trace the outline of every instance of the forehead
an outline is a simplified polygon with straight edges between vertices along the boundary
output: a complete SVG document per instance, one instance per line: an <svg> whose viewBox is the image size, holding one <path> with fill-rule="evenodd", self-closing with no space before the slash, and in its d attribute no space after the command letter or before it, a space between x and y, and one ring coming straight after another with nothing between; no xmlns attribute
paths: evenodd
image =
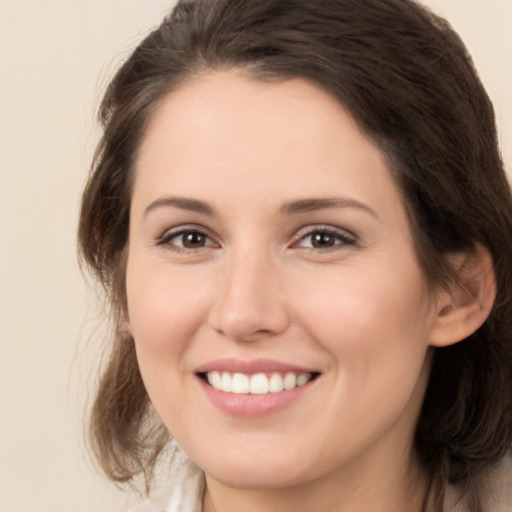
<svg viewBox="0 0 512 512"><path fill-rule="evenodd" d="M142 155L148 143L152 145L179 134L184 140L189 134L195 137L187 140L190 145L209 142L219 148L234 140L240 141L242 135L260 136L266 133L270 139L282 145L287 141L289 146L299 141L304 143L306 138L321 137L325 143L341 144L339 128L343 128L343 137L364 138L354 119L333 95L307 80L298 78L278 81L264 81L248 76L239 69L220 72L210 72L196 76L163 98L155 108L142 142ZM261 158L266 151L257 151Z"/></svg>
<svg viewBox="0 0 512 512"><path fill-rule="evenodd" d="M401 202L400 195L390 174L385 156L362 132L353 118L336 98L310 82L301 79L267 82L246 77L236 70L200 75L167 95L157 107L150 121L139 151L135 189L148 194L190 194L207 197L223 183L222 196L260 192L268 199L280 193L282 201L300 196L332 195L333 191L384 207L392 203Z"/></svg>

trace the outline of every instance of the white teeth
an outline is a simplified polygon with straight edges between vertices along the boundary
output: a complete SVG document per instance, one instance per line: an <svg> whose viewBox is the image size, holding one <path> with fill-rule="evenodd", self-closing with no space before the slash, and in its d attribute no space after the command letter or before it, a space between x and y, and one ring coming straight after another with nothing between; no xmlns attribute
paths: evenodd
<svg viewBox="0 0 512 512"><path fill-rule="evenodd" d="M228 372L223 372L221 376L221 390L222 390L226 392L232 392L232 379L231 374L227 373Z"/></svg>
<svg viewBox="0 0 512 512"><path fill-rule="evenodd" d="M208 381L212 387L216 388L217 389L221 389L222 386L221 381L221 376L219 372L215 371L211 372L210 371L207 375Z"/></svg>
<svg viewBox="0 0 512 512"><path fill-rule="evenodd" d="M290 390L304 385L312 379L312 373L306 373L296 374L292 372L288 372L284 376L279 373L273 373L269 379L265 373L258 373L251 376L241 373L234 373L213 371L206 374L207 380L212 387L223 392L231 392L237 394L261 394L276 393L285 390Z"/></svg>
<svg viewBox="0 0 512 512"><path fill-rule="evenodd" d="M249 393L249 379L247 375L240 373L235 373L232 378L231 383L232 388L231 391L237 394L245 394ZM224 373L223 378L224 380Z"/></svg>
<svg viewBox="0 0 512 512"><path fill-rule="evenodd" d="M261 373L252 376L250 382L250 394L267 394L269 391L269 382L265 374Z"/></svg>
<svg viewBox="0 0 512 512"><path fill-rule="evenodd" d="M297 378L297 382L296 380L297 387L303 386L305 384L311 379L311 375L310 373L306 373L304 374L300 374Z"/></svg>
<svg viewBox="0 0 512 512"><path fill-rule="evenodd" d="M282 391L284 389L284 385L283 380L280 374L276 373L274 373L271 377L269 383L269 388L270 392L274 392L273 393Z"/></svg>
<svg viewBox="0 0 512 512"><path fill-rule="evenodd" d="M297 383L297 379L295 374L291 373L287 373L284 379L284 388L285 390L289 390L295 388Z"/></svg>

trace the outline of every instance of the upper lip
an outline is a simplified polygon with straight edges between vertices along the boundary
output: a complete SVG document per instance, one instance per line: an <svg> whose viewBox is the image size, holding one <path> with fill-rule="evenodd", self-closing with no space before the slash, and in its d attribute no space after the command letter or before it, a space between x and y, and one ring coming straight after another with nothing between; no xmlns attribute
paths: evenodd
<svg viewBox="0 0 512 512"><path fill-rule="evenodd" d="M250 374L260 373L279 372L312 373L318 373L315 370L276 360L264 359L243 360L234 358L223 358L210 361L197 368L196 373L207 373L213 371Z"/></svg>

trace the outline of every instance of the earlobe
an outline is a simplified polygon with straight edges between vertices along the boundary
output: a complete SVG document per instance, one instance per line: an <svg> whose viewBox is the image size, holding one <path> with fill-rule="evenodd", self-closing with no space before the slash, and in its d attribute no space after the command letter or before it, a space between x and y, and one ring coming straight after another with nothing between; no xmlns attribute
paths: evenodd
<svg viewBox="0 0 512 512"><path fill-rule="evenodd" d="M440 292L437 301L437 315L431 330L429 340L430 346L441 347L451 345L463 340L472 334L485 322L491 311L496 295L496 286L494 268L492 258L488 250L484 247L478 244L472 250L453 256L453 262L458 278L448 289Z"/></svg>
<svg viewBox="0 0 512 512"><path fill-rule="evenodd" d="M123 330L126 334L127 332L133 339L133 334L132 330L131 323L128 318L125 318L123 322Z"/></svg>

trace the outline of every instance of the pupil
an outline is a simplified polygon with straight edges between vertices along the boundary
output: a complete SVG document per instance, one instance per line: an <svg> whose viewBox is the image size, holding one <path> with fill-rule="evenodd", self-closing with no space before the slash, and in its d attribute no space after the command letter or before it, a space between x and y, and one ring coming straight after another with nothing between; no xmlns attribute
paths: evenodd
<svg viewBox="0 0 512 512"><path fill-rule="evenodd" d="M334 236L328 233L316 233L313 237L312 242L313 246L317 248L319 248L329 246L329 247L333 245L335 240L334 241Z"/></svg>
<svg viewBox="0 0 512 512"><path fill-rule="evenodd" d="M188 248L193 248L204 245L205 239L204 235L202 233L194 232L190 232L192 233L187 233L183 238L183 245Z"/></svg>

